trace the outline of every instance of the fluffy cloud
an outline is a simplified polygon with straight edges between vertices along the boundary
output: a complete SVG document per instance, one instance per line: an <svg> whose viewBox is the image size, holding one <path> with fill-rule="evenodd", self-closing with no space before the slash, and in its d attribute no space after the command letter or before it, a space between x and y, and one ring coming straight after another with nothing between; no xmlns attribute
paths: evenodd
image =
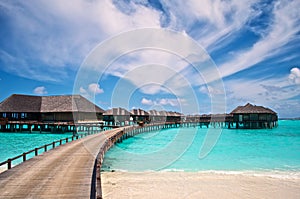
<svg viewBox="0 0 300 199"><path fill-rule="evenodd" d="M43 86L39 86L41 87L36 87L33 91L34 94L43 95L48 93L45 87Z"/></svg>
<svg viewBox="0 0 300 199"><path fill-rule="evenodd" d="M296 67L294 69L293 67L290 71L290 73L288 77L290 82L294 84L300 84L300 69Z"/></svg>
<svg viewBox="0 0 300 199"><path fill-rule="evenodd" d="M82 87L81 86L79 90L80 94L81 94L86 97L89 98L92 96L103 93L104 91L101 87L100 89L100 85L96 83L92 83L88 85L87 88L88 89L86 89Z"/></svg>
<svg viewBox="0 0 300 199"><path fill-rule="evenodd" d="M0 58L4 62L2 70L29 78L44 81L61 81L69 77L70 71L75 73L80 64L88 53L99 43L105 39L113 35L136 28L149 27L160 27L159 16L159 12L153 9L141 5L129 4L134 12L125 14L115 6L113 1L107 0L96 1L76 0L71 2L58 0L46 1L29 0L27 1L18 0L16 1L0 1L1 18L7 22L2 24L2 31L0 31L2 46L0 53ZM10 34L6 34L8 29Z"/></svg>
<svg viewBox="0 0 300 199"><path fill-rule="evenodd" d="M246 50L245 49L239 52L233 53L229 61L222 64L220 68L223 77L231 75L251 67L258 63L262 62L266 59L274 56L283 52L277 49L279 49L293 40L295 36L299 33L300 29L300 14L298 8L300 5L300 1L281 1L283 2L278 2L274 5L273 14L274 15L272 24L256 43L254 43L252 47Z"/></svg>
<svg viewBox="0 0 300 199"><path fill-rule="evenodd" d="M273 107L281 107L276 110L282 113L284 118L284 114L291 111L285 111L284 107L287 102L289 102L291 106L293 104L295 108L294 112L299 112L300 110L295 107L300 107L300 103L297 97L300 92L300 88L297 86L291 86L290 81L284 75L284 77L273 79L258 79L254 80L240 79L230 80L226 82L227 97L228 107L228 111L231 111L235 106L242 105L247 102Z"/></svg>
<svg viewBox="0 0 300 199"><path fill-rule="evenodd" d="M104 91L101 87L100 89L100 85L96 83L91 83L90 85L89 83L88 89L90 93L96 94L100 94L104 92Z"/></svg>
<svg viewBox="0 0 300 199"><path fill-rule="evenodd" d="M175 106L179 106L179 103L177 99L170 99L165 98L161 99L156 103L163 106L168 105L175 107Z"/></svg>
<svg viewBox="0 0 300 199"><path fill-rule="evenodd" d="M143 98L141 101L142 104L147 105L154 105L165 106L169 105L170 106L177 107L181 105L181 103L185 103L186 101L184 99L180 100L180 99L167 98L163 98L154 100Z"/></svg>
<svg viewBox="0 0 300 199"><path fill-rule="evenodd" d="M147 105L153 105L154 104L152 100L144 98L141 100L141 102L142 104Z"/></svg>
<svg viewBox="0 0 300 199"><path fill-rule="evenodd" d="M95 1L75 0L71 2L58 0L48 1L40 1L32 0L20 1L1 1L0 6L3 16L9 19L3 26L3 30L8 29L12 33L2 41L10 47L2 48L0 52L0 57L3 62L3 70L30 78L46 81L58 81L68 77L69 70L75 72L81 62L91 49L105 39L119 33L136 28L153 27L166 27L183 32L186 32L211 52L228 44L239 36L238 31L248 26L249 22L263 12L259 9L259 0L246 0L242 2L238 0L224 1L218 0L214 1L206 0L201 1L193 0L171 2L163 0L157 1L155 6L153 2L141 1L113 1L109 0ZM252 66L278 53L277 49L290 42L299 31L299 15L298 11L299 1L282 1L270 4L272 15L270 26L264 30L253 28L255 34L261 35L257 42L249 49L233 53L231 60L220 65L223 76L228 76ZM156 56L149 55L147 59L141 55L141 61L150 60ZM114 72L121 75L122 67ZM197 27L197 23L204 24ZM13 41L14 45L9 45Z"/></svg>
<svg viewBox="0 0 300 199"><path fill-rule="evenodd" d="M255 14L252 8L254 4L258 2L257 0L247 0L243 1L236 0L226 1L218 0L214 1L208 0L202 0L200 4L198 0L189 0L185 1L176 1L176 3L169 1L164 1L165 7L169 8L173 16L172 20L173 22L169 25L173 28L181 30L187 30L187 27L192 27L196 29L191 31L191 35L200 42L200 44L212 51L213 49L220 48L219 43L227 40L226 44L232 40L231 36L241 29ZM194 25L198 22L205 24L204 26L199 26L199 29Z"/></svg>

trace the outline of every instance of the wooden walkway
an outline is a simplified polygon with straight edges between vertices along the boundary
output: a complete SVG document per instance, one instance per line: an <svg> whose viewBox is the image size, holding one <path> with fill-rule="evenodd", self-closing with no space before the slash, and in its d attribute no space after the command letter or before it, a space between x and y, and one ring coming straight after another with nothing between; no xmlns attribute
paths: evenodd
<svg viewBox="0 0 300 199"><path fill-rule="evenodd" d="M106 138L114 135L120 131L120 129L114 129L97 134L91 135L79 140L74 141L65 145L58 147L39 156L33 158L0 174L0 198L83 198L93 198L91 195L92 179L95 159L101 147L105 142Z"/></svg>

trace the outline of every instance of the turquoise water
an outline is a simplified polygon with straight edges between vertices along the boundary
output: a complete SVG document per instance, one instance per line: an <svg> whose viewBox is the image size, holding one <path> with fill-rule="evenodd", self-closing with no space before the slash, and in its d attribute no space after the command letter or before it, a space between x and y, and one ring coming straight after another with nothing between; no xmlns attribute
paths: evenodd
<svg viewBox="0 0 300 199"><path fill-rule="evenodd" d="M8 158L12 158L37 147L44 146L42 145L48 144L66 137L71 137L72 135L71 133L65 134L51 134L41 133L43 134L35 133L0 133L0 162L6 161ZM23 158L19 158L18 160L13 161L13 165L15 165L21 162ZM34 153L32 153L28 155L27 159L34 156ZM41 149L40 148L39 153L39 154L43 152L45 150ZM53 147L49 145L48 150L49 150Z"/></svg>
<svg viewBox="0 0 300 199"><path fill-rule="evenodd" d="M219 138L210 152L205 157L200 157L200 150L208 133L214 133L205 128L194 128L172 129L163 130L155 132L150 132L137 135L122 142L117 144L106 153L102 169L106 171L115 170L138 171L156 170L187 171L275 171L291 171L300 172L300 121L293 121L285 120L280 122L278 128L271 129L249 130L223 129Z"/></svg>

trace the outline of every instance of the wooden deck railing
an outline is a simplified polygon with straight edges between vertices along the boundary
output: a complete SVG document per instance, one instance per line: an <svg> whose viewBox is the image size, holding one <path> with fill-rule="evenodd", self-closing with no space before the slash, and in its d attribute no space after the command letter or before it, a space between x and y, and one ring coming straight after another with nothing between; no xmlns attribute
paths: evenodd
<svg viewBox="0 0 300 199"><path fill-rule="evenodd" d="M85 133L83 134L79 134L75 136L64 138L44 145L33 149L23 153L17 156L7 159L6 161L0 162L0 166L7 164L7 169L11 169L13 165L12 166L12 162L20 158L22 158L22 162L21 163L26 161L29 154L34 153L34 156L38 156L41 149L45 149L43 151L41 154L44 152L47 152L50 148L50 150L67 143L72 141L77 140L93 133Z"/></svg>

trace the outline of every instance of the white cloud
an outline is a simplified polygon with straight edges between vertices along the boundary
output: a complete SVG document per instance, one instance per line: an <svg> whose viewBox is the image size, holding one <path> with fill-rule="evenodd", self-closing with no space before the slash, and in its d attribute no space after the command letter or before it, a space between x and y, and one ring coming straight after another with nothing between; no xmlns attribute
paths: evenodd
<svg viewBox="0 0 300 199"><path fill-rule="evenodd" d="M80 93L84 94L88 92L82 87L80 87Z"/></svg>
<svg viewBox="0 0 300 199"><path fill-rule="evenodd" d="M220 88L215 88L211 86L201 86L199 89L200 92L208 95L220 95L225 93L225 90L223 90Z"/></svg>
<svg viewBox="0 0 300 199"><path fill-rule="evenodd" d="M171 19L172 21L170 27L179 30L187 30L193 27L195 32L198 33L193 35L195 39L197 39L204 48L209 49L221 48L218 43L225 40L230 43L230 38L236 31L240 30L255 13L252 8L253 5L259 1L255 0L247 0L243 1L237 0L226 1L218 0L214 1L208 0L201 0L201 3L197 0L188 0L184 1L178 1L174 2L168 1L162 1L171 14ZM202 23L203 26L196 27L195 24L198 23Z"/></svg>
<svg viewBox="0 0 300 199"><path fill-rule="evenodd" d="M39 86L41 87L36 87L33 91L34 94L43 95L48 93L45 87L43 86Z"/></svg>
<svg viewBox="0 0 300 199"><path fill-rule="evenodd" d="M104 91L101 87L100 89L100 85L96 83L92 83L88 85L86 90L85 88L81 86L79 89L80 94L84 96L85 97L90 98L92 96L103 93Z"/></svg>
<svg viewBox="0 0 300 199"><path fill-rule="evenodd" d="M183 71L188 69L188 63L180 57L168 52L158 49L142 49L144 50L135 51L132 53L124 55L124 56L105 69L107 74L113 75L129 81L137 87L142 92L146 94L155 94L163 92L174 92L180 88L188 86L187 81L190 75L184 79ZM187 57L187 48L185 54Z"/></svg>
<svg viewBox="0 0 300 199"><path fill-rule="evenodd" d="M9 55L9 59L3 60L6 61L4 70L22 76L43 81L60 81L68 77L70 70L75 72L80 64L88 53L99 43L105 39L121 32L130 30L134 28L151 27L159 27L159 13L154 9L139 5L132 4L135 12L128 14L124 14L114 6L113 2L109 0L93 1L80 0L68 1L52 0L54 1L43 1L29 0L27 1L18 1L18 3L14 3L10 1L1 1L0 6L10 23L9 27L12 34L4 40L8 43L9 49L2 49L0 56ZM9 44L14 43L14 45Z"/></svg>
<svg viewBox="0 0 300 199"><path fill-rule="evenodd" d="M141 100L141 102L142 104L147 105L153 105L154 104L152 100L144 98Z"/></svg>
<svg viewBox="0 0 300 199"><path fill-rule="evenodd" d="M209 92L206 86L201 86L199 89L200 92L206 94Z"/></svg>
<svg viewBox="0 0 300 199"><path fill-rule="evenodd" d="M274 17L266 35L261 37L250 49L244 50L240 52L234 53L230 61L225 63L220 66L220 70L223 77L231 75L251 67L256 64L265 60L266 59L276 55L283 52L278 50L289 42L293 40L295 35L300 31L300 14L298 9L300 6L300 1L282 1L282 2L276 2L273 12Z"/></svg>
<svg viewBox="0 0 300 199"><path fill-rule="evenodd" d="M131 0L125 8L130 8L125 13L119 10L111 0L96 1L74 0L70 2L61 0L45 1L27 0L29 1L20 1L16 4L9 1L1 1L0 5L10 22L11 36L6 39L9 43L14 42L13 49L2 49L0 53L1 59L5 61L4 70L31 78L47 81L55 81L67 78L70 69L74 72L87 54L96 44L113 35L136 28L153 27L161 27L160 21L163 14L169 19L168 28L184 32L192 30L191 35L210 51L228 44L235 36L237 32L246 25L248 21L258 15L262 11L253 9L253 5L258 4L258 0L247 0L243 1L237 0L226 1L218 0L214 1L206 0L199 1L195 0L179 1L173 2L161 0L165 13L153 8L145 2L137 4ZM221 66L222 76L227 76L252 66L277 53L276 49L285 45L299 30L299 15L298 11L299 1L279 1L273 9L273 17L271 26L258 42L249 49L234 53L233 59ZM123 69L131 69L132 66L124 65L114 70L115 75L121 75ZM140 55L139 63L144 63L156 57L151 55L147 56ZM185 65L174 62L168 61L172 66L180 68ZM197 23L204 24L197 27ZM175 41L173 45L178 45Z"/></svg>
<svg viewBox="0 0 300 199"><path fill-rule="evenodd" d="M162 106L169 105L175 107L179 106L179 103L177 99L173 99L163 98L159 100L158 100L157 104L162 105Z"/></svg>
<svg viewBox="0 0 300 199"><path fill-rule="evenodd" d="M230 112L236 106L245 104L247 102L253 103L265 106L275 107L281 107L280 112L285 113L284 106L287 102L291 102L291 104L298 104L294 107L300 107L300 102L296 98L300 92L300 88L296 85L291 85L288 79L284 76L280 78L262 79L251 80L242 78L242 79L229 80L225 82L227 93L227 104ZM297 112L297 110L294 111Z"/></svg>
<svg viewBox="0 0 300 199"><path fill-rule="evenodd" d="M178 107L184 104L186 105L186 100L182 99L170 98L162 98L154 100L143 98L141 101L142 104L147 105L164 106L165 106L169 105L174 107Z"/></svg>
<svg viewBox="0 0 300 199"><path fill-rule="evenodd" d="M300 84L300 69L296 67L295 67L291 69L290 72L289 76L288 77L290 82L294 84Z"/></svg>
<svg viewBox="0 0 300 199"><path fill-rule="evenodd" d="M90 93L96 94L100 94L104 92L104 91L101 87L100 89L100 85L96 83L91 83L90 85L89 83L88 89Z"/></svg>

